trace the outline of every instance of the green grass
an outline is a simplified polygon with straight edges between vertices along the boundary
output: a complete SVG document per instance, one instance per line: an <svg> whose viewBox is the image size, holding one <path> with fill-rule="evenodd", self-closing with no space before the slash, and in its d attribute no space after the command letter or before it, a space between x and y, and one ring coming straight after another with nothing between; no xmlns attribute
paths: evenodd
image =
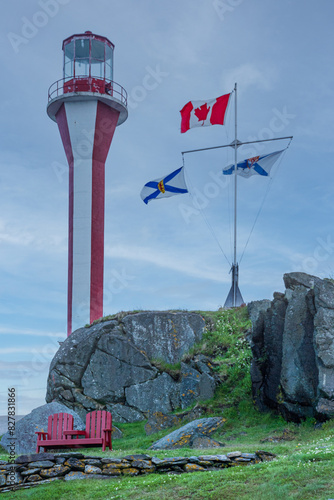
<svg viewBox="0 0 334 500"><path fill-rule="evenodd" d="M251 350L245 335L250 331L251 325L246 307L241 307L237 309L223 310L212 312L201 312L206 321L207 329L201 342L193 347L184 357L184 361L190 360L195 354L202 354L211 358L213 362L213 369L219 377L221 383L213 399L206 404L208 414L220 414L224 409L224 416L235 418L239 404L251 401L251 383L250 374Z"/></svg>
<svg viewBox="0 0 334 500"><path fill-rule="evenodd" d="M137 309L139 310L124 311L120 311L120 312L105 316L93 321L92 323L88 324L85 325L85 328L88 328L99 323L111 320L116 320L121 321L124 317L128 315L135 314L143 312L148 312L147 310ZM187 312L187 310L183 309L174 309L172 310L167 310L163 312Z"/></svg>
<svg viewBox="0 0 334 500"><path fill-rule="evenodd" d="M22 491L7 493L3 498L14 499L26 498L36 500L70 499L133 499L137 500L176 499L222 499L277 500L286 499L315 500L327 500L334 497L333 467L334 463L334 422L325 423L321 429L315 429L312 420L299 425L284 422L280 417L267 414L262 416L248 409L246 414L240 413L240 418L234 422L229 422L226 427L215 435L226 444L223 449L194 450L187 448L171 451L157 451L153 454L162 458L166 456L184 456L236 451L252 452L261 449L275 453L277 457L274 461L248 466L240 466L219 471L174 475L166 475L152 474L138 477L115 479L104 481L84 481L58 482ZM143 423L123 424L122 429L125 435L123 439L114 441L114 450L103 455L117 457L140 452L150 453L147 447L164 432L145 437L143 431ZM270 436L280 436L286 428L295 434L295 439L291 441L267 442L260 441ZM81 450L84 454L101 456L101 449L89 449Z"/></svg>
<svg viewBox="0 0 334 500"><path fill-rule="evenodd" d="M299 425L285 422L281 416L269 413L261 414L253 407L249 373L250 349L245 337L250 325L246 308L228 311L201 312L206 319L207 329L202 342L194 347L184 358L189 359L196 354L210 355L213 359L213 366L222 383L214 398L201 404L208 416L221 415L227 419L225 425L212 436L226 445L221 449L196 450L188 448L151 452L148 448L155 441L175 429L172 428L146 437L144 429L145 422L129 424L116 424L124 434L124 438L113 442L113 452L104 452L103 457L119 457L136 453L146 453L160 457L183 456L224 453L231 451L252 452L261 449L277 454L275 461L248 466L239 466L229 469L174 475L151 474L137 477L125 477L103 481L60 481L28 490L8 493L3 498L14 499L50 500L59 499L106 499L163 500L192 499L233 500L237 499L262 500L327 500L334 497L334 420L326 422L321 428L315 429L313 420L309 419ZM88 449L76 450L88 455L102 456L101 449ZM160 366L164 368L177 372L178 366ZM288 436L290 440L281 440L282 436ZM0 459L6 459L7 455L1 454ZM267 438L275 439L268 442Z"/></svg>

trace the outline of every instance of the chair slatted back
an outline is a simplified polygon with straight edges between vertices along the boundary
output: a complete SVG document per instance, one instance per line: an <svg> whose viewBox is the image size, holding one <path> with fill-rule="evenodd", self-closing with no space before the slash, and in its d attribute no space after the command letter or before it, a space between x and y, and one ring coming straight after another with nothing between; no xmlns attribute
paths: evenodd
<svg viewBox="0 0 334 500"><path fill-rule="evenodd" d="M102 438L102 430L106 428L111 428L112 422L112 416L110 412L104 411L99 410L91 412L86 415L86 434L91 438Z"/></svg>
<svg viewBox="0 0 334 500"><path fill-rule="evenodd" d="M49 416L48 421L48 437L53 440L66 438L63 434L63 430L73 430L73 416L67 413L60 413L58 414L54 414Z"/></svg>

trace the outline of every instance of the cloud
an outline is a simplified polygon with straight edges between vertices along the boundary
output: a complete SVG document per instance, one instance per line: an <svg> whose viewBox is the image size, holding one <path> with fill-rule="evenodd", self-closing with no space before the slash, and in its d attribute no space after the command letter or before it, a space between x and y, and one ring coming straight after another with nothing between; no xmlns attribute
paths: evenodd
<svg viewBox="0 0 334 500"><path fill-rule="evenodd" d="M0 361L0 377L3 382L0 392L2 394L5 390L6 386L25 387L25 390L30 390L36 385L40 388L44 389L41 385L45 385L50 365L50 360L46 361L40 361L38 365L34 362L30 361ZM32 383L32 378L35 381Z"/></svg>
<svg viewBox="0 0 334 500"><path fill-rule="evenodd" d="M48 344L48 345L40 347L29 347L25 346L19 347L10 347L0 348L0 355L2 354L25 353L25 354L29 353L39 355L37 354L42 354L43 356L52 357L57 351L59 347Z"/></svg>
<svg viewBox="0 0 334 500"><path fill-rule="evenodd" d="M20 247L31 247L35 251L41 250L50 253L58 252L62 253L66 251L65 238L67 234L57 234L57 227L50 224L51 220L46 217L42 221L40 215L38 217L38 222L33 229L27 228L27 222L22 216L19 221L8 218L7 222L3 219L0 220L0 243ZM35 218L37 219L37 214L35 214ZM29 223L33 224L33 220Z"/></svg>
<svg viewBox="0 0 334 500"><path fill-rule="evenodd" d="M25 329L6 327L0 326L0 335L6 335L10 334L19 335L25 335L39 337L48 338L60 338L58 337L64 338L64 333L62 332L57 333L53 332L40 331L33 329Z"/></svg>
<svg viewBox="0 0 334 500"><path fill-rule="evenodd" d="M73 33L73 15L81 28L93 16L93 31L109 37L116 43L115 78L132 95L134 88L145 93L135 109L129 109L129 120L116 131L106 166L106 292L110 309L136 308L138 304L159 309L176 303L191 309L197 304L205 308L227 293L230 285L229 268L199 215L186 224L180 218L177 199L146 208L138 194L145 183L180 166L180 151L221 144L234 138L233 113L231 108L226 127L209 127L184 134L179 134L179 109L190 99L211 97L230 91L237 80L240 99L239 139L267 137L274 109L296 115L281 135L293 134L296 138L283 162L240 266L240 286L245 299L263 298L275 287L282 288L282 273L315 262L318 236L326 239L331 232L333 205L331 178L333 114L333 65L328 63L333 39L332 20L325 8L315 11L313 3L308 0L300 24L300 6L290 0L282 0L281 4L225 0L231 7L223 22L212 2L177 1L163 2L129 0L118 4L116 16L111 2L106 0L96 3L82 0L79 11L75 1L70 1L36 36L22 44L17 55L8 42L4 56L0 130L2 139L0 169L0 273L3 292L0 297L2 359L23 358L15 364L31 371L25 389L42 386L38 381L51 359L44 350L50 344L54 353L66 324L68 201L68 166L57 127L47 116L45 109L48 86L62 76L61 40ZM259 189L261 179L238 182L238 252L243 250L257 209L255 201L263 199ZM187 156L186 167L199 190L208 182L203 173L228 165L226 149ZM228 215L224 208L234 196L228 188L208 204L205 213L225 249L229 246ZM3 14L10 31L21 33L23 14L31 20L36 9L27 11L27 1L3 2ZM169 74L152 91L145 88L147 67L157 68ZM114 280L123 267L134 278L127 289ZM334 261L331 255L317 264L316 273L325 271ZM15 363L8 369L14 381ZM318 164L323 175L314 174ZM260 36L254 27L262 26Z"/></svg>
<svg viewBox="0 0 334 500"><path fill-rule="evenodd" d="M240 89L241 92L246 92L250 86L254 86L260 90L271 90L273 87L277 79L277 70L273 66L271 67L266 66L262 68L256 65L250 63L246 63L232 69L225 75L222 78L223 83L222 88L230 89L234 87L235 82L242 82L242 85Z"/></svg>
<svg viewBox="0 0 334 500"><path fill-rule="evenodd" d="M224 279L217 271L216 267L205 264L199 253L192 255L187 252L177 252L174 247L172 252L166 251L160 249L148 247L132 247L124 245L118 245L113 247L107 246L105 250L106 257L146 262L156 266L201 279L205 279L225 283L230 279Z"/></svg>

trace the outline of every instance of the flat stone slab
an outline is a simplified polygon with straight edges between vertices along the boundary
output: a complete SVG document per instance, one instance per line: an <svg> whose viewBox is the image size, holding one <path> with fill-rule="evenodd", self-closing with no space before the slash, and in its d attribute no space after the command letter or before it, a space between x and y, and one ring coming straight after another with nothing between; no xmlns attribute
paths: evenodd
<svg viewBox="0 0 334 500"><path fill-rule="evenodd" d="M40 460L42 461L30 462L29 464L29 468L49 468L53 467L54 463L50 460Z"/></svg>
<svg viewBox="0 0 334 500"><path fill-rule="evenodd" d="M82 473L85 469L85 463L80 460L76 458L69 458L68 460L64 462L64 465L69 467L73 470L78 471L82 471Z"/></svg>
<svg viewBox="0 0 334 500"><path fill-rule="evenodd" d="M195 420L155 442L150 448L153 449L174 449L184 447L192 447L197 438L201 438L208 437L225 423L226 419L219 417L211 417L209 418L199 419Z"/></svg>
<svg viewBox="0 0 334 500"><path fill-rule="evenodd" d="M29 463L30 463L38 461L50 460L48 461L54 460L54 459L57 455L49 453L34 453L36 454L25 455L21 455L16 458L15 462L16 464Z"/></svg>
<svg viewBox="0 0 334 500"><path fill-rule="evenodd" d="M102 469L96 466L87 464L85 467L85 471L83 472L90 474L100 474L102 473Z"/></svg>
<svg viewBox="0 0 334 500"><path fill-rule="evenodd" d="M195 464L186 464L184 469L186 473L187 472L203 471L207 470L205 468L199 465Z"/></svg>
<svg viewBox="0 0 334 500"><path fill-rule="evenodd" d="M147 423L145 425L145 431L147 435L150 435L157 432L171 427L175 427L183 424L184 425L189 422L202 417L203 411L200 407L196 407L191 410L176 415L172 414L166 414L161 411L149 412ZM201 365L205 365L202 362Z"/></svg>
<svg viewBox="0 0 334 500"><path fill-rule="evenodd" d="M217 448L225 446L225 444L205 436L198 436L193 439L192 443L192 447L195 448L200 449Z"/></svg>
<svg viewBox="0 0 334 500"><path fill-rule="evenodd" d="M21 474L22 476L26 476L36 474L41 470L39 468L35 468L33 469L29 469L25 471L22 471Z"/></svg>
<svg viewBox="0 0 334 500"><path fill-rule="evenodd" d="M126 460L132 460L130 461L137 460L149 460L152 458L149 455L145 454L136 454L134 455L128 455L123 458Z"/></svg>
<svg viewBox="0 0 334 500"><path fill-rule="evenodd" d="M63 476L71 471L71 468L67 466L60 465L56 465L52 468L45 469L40 470L39 475L43 478L47 478L58 477Z"/></svg>

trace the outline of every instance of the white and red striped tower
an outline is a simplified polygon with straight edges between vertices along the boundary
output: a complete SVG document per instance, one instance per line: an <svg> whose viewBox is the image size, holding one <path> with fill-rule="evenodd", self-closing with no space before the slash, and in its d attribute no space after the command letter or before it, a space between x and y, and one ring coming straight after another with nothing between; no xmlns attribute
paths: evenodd
<svg viewBox="0 0 334 500"><path fill-rule="evenodd" d="M127 118L127 95L125 89L113 81L113 57L114 45L106 38L87 31L83 34L73 35L63 41L64 63L63 78L52 85L49 90L47 112L50 118L57 122L69 166L69 234L68 267L68 317L67 326L68 336L74 330L103 316L104 227L105 187L105 163L116 126L122 124Z"/></svg>

